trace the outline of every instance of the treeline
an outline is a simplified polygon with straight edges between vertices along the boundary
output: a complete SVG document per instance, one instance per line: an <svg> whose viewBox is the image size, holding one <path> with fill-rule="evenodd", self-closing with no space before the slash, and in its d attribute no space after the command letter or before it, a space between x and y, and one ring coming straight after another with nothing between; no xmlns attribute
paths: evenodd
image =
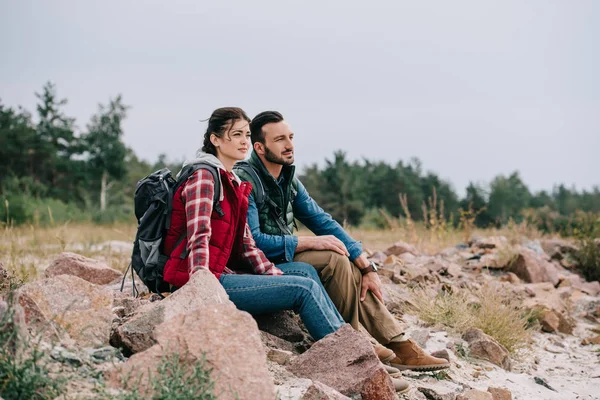
<svg viewBox="0 0 600 400"><path fill-rule="evenodd" d="M401 161L394 165L383 162L372 162L368 160L349 162L343 151L336 151L332 160L327 160L324 169L314 165L306 169L301 179L315 200L324 208L329 211L336 220L354 225L381 227L389 226L390 218L406 218L408 214L412 219L429 225L432 213L444 217L447 223L457 226L466 218L472 218L478 227L500 226L512 221L519 223L525 219L547 232L569 233L578 212L585 213L600 213L600 190L597 186L591 191L569 189L561 184L548 191L531 192L516 171L508 176L498 175L487 185L469 184L464 198L460 198L450 184L431 172L425 173L418 159L412 159L408 164Z"/></svg>
<svg viewBox="0 0 600 400"><path fill-rule="evenodd" d="M0 224L43 224L55 222L76 221L110 222L118 220L133 220L132 199L136 182L159 165L164 166L166 159L162 155L154 165L138 159L133 150L124 146L122 122L127 116L128 107L119 95L98 106L98 111L90 119L82 131L75 126L75 119L65 114L64 110L67 100L59 98L55 86L48 82L36 96L38 101L34 115L21 107L7 107L0 101L0 174Z"/></svg>
<svg viewBox="0 0 600 400"><path fill-rule="evenodd" d="M134 151L123 144L123 123L129 108L118 95L101 105L82 130L77 127L74 119L63 111L68 100L59 98L54 84L47 83L36 96L38 101L34 115L21 107L8 107L0 103L0 224L40 224L69 221L111 222L118 220L133 220L133 193L138 180L152 171L166 166L176 173L181 163L170 163L163 154L153 163L138 159ZM386 227L391 218L404 218L408 213L413 220L427 222L432 210L444 216L447 222L456 226L466 214L480 227L497 226L526 218L548 231L564 231L577 211L600 213L600 192L597 186L591 191L578 191L559 185L549 191L531 192L516 172L508 176L497 176L486 187L470 184L465 198L460 198L449 183L430 172L425 172L417 159L392 165L368 160L349 162L342 151L337 151L322 169L315 165L305 169L301 178L313 197L339 221L356 226Z"/></svg>

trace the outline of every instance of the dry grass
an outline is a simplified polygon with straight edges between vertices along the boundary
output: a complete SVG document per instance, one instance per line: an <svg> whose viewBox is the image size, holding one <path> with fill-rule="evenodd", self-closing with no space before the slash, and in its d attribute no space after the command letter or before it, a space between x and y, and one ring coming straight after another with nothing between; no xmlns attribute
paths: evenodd
<svg viewBox="0 0 600 400"><path fill-rule="evenodd" d="M485 286L481 289L474 292L459 290L449 292L443 292L433 296L421 289L414 291L415 314L424 321L430 324L442 326L461 335L470 327L478 328L495 339L513 353L529 346L533 330L530 325L530 315L524 312L516 300L493 287Z"/></svg>
<svg viewBox="0 0 600 400"><path fill-rule="evenodd" d="M65 224L60 226L40 227L31 226L5 227L0 230L0 260L5 266L16 278L26 281L31 281L41 277L41 273L60 252L70 251L103 261L113 268L124 271L129 263L130 251L116 251L107 246L107 242L112 241L132 242L135 234L136 226L132 224L101 225L85 224Z"/></svg>

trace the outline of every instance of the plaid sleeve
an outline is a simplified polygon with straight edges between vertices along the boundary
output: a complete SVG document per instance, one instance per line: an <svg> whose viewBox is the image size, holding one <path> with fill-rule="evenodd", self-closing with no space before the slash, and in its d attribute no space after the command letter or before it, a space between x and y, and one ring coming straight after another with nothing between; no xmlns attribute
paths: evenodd
<svg viewBox="0 0 600 400"><path fill-rule="evenodd" d="M187 247L189 253L188 258L189 269L191 274L199 270L208 270L209 258L209 240L211 233L211 228L210 219L213 205L214 181L211 173L204 169L200 169L190 176L186 183L181 195L185 204L185 208L187 224L187 236L188 240Z"/></svg>
<svg viewBox="0 0 600 400"><path fill-rule="evenodd" d="M267 258L261 250L257 248L248 224L246 223L243 240L244 251L242 255L242 258L248 261L254 273L264 275L283 275L283 272L270 261Z"/></svg>

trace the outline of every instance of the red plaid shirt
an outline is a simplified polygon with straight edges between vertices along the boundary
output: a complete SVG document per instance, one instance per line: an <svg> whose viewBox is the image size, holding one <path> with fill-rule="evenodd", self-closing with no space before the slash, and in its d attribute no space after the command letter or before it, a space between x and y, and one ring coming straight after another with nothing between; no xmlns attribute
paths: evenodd
<svg viewBox="0 0 600 400"><path fill-rule="evenodd" d="M214 181L211 172L201 168L188 179L181 193L182 199L185 204L187 227L188 249L189 253L188 257L189 269L192 274L200 269L209 270L208 264L209 260L209 241L211 233L211 217L213 205ZM269 261L261 250L257 248L249 227L246 222L243 240L243 251L241 258L249 263L254 274L283 275L282 271ZM224 274L234 274L237 273L225 267ZM228 173L230 179L237 180L232 174Z"/></svg>

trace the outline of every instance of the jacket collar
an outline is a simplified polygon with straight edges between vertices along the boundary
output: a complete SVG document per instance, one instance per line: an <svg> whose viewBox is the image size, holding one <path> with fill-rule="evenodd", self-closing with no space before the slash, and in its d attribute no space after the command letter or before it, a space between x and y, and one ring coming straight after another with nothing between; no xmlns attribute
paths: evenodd
<svg viewBox="0 0 600 400"><path fill-rule="evenodd" d="M277 185L277 179L271 175L255 151L253 151L250 156L249 163L255 167L259 172L263 179L271 179ZM286 183L290 183L294 177L295 171L295 165L283 165L282 171L282 175Z"/></svg>

